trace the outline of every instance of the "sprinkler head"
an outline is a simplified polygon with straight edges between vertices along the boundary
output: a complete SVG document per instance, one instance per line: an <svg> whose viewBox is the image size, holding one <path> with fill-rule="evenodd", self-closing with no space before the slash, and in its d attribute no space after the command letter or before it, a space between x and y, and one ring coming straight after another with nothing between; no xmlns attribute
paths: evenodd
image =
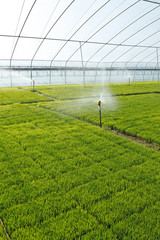
<svg viewBox="0 0 160 240"><path fill-rule="evenodd" d="M103 101L99 101L97 102L98 106L101 106L102 102Z"/></svg>
<svg viewBox="0 0 160 240"><path fill-rule="evenodd" d="M102 101L98 101L97 103L99 107L99 111L101 111L101 107Z"/></svg>

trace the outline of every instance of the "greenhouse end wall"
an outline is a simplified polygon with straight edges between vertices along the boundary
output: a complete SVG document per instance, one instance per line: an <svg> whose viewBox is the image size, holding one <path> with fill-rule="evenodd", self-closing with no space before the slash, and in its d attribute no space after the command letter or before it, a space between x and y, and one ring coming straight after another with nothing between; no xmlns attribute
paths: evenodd
<svg viewBox="0 0 160 240"><path fill-rule="evenodd" d="M159 81L159 70L157 67L156 63L149 66L145 63L141 64L141 66L138 66L138 63L130 64L130 66L120 63L114 65L110 63L99 66L96 66L97 64L92 65L83 67L77 64L76 66L72 64L72 65L68 66L62 65L57 65L53 67L45 66L35 66L31 68L30 66L20 66L6 67L4 66L0 67L0 87L21 86L32 86L34 80L35 85L49 85L72 84L76 84L99 83L119 83L143 81Z"/></svg>

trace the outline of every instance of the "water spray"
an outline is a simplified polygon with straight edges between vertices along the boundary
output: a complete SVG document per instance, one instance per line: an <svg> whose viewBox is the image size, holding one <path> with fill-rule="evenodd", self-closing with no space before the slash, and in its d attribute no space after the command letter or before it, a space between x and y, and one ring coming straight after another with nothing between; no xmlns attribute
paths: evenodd
<svg viewBox="0 0 160 240"><path fill-rule="evenodd" d="M101 107L102 101L98 101L97 103L99 108L99 112L100 120L100 127L102 127L101 116Z"/></svg>

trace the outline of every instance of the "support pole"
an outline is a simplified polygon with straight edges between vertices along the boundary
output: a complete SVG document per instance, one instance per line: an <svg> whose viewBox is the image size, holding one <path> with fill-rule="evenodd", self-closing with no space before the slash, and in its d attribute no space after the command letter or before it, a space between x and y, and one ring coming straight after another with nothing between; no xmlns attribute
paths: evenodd
<svg viewBox="0 0 160 240"><path fill-rule="evenodd" d="M130 86L130 77L128 78L129 84Z"/></svg>
<svg viewBox="0 0 160 240"><path fill-rule="evenodd" d="M30 71L30 77L32 81L32 62L31 60Z"/></svg>
<svg viewBox="0 0 160 240"><path fill-rule="evenodd" d="M159 62L158 51L158 47L156 48L157 56L157 65L158 77L158 85L159 83Z"/></svg>
<svg viewBox="0 0 160 240"><path fill-rule="evenodd" d="M10 77L10 85L12 88L13 83L12 85L12 77L11 66L11 62L12 60L10 58L10 69L9 73Z"/></svg>
<svg viewBox="0 0 160 240"><path fill-rule="evenodd" d="M102 102L100 101L98 102L96 103L98 103L99 111L100 123L100 127L102 127L101 114L101 106Z"/></svg>
<svg viewBox="0 0 160 240"><path fill-rule="evenodd" d="M101 109L99 110L100 122L100 127L102 127L101 116ZM101 107L100 106L100 108L101 108Z"/></svg>
<svg viewBox="0 0 160 240"><path fill-rule="evenodd" d="M50 65L49 78L49 85L51 85L52 71L51 73L52 69L51 71L52 66Z"/></svg>
<svg viewBox="0 0 160 240"><path fill-rule="evenodd" d="M66 60L65 67L65 85L67 82L67 64L68 62Z"/></svg>
<svg viewBox="0 0 160 240"><path fill-rule="evenodd" d="M83 56L82 49L81 42L79 42L80 46L81 58L82 64L83 78L83 83L85 87L85 71L84 67Z"/></svg>

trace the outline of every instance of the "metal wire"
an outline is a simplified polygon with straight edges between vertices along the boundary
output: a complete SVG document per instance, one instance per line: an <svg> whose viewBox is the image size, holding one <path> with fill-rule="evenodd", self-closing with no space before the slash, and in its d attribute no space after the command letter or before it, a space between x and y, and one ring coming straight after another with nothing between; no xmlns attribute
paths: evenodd
<svg viewBox="0 0 160 240"><path fill-rule="evenodd" d="M137 61L136 67L138 67L138 65L152 55L156 53L154 52L151 53L144 57L138 62ZM155 57L153 58L149 61L146 63L146 67L149 63L154 62L152 61L158 57ZM157 48L158 47L155 47L155 51ZM145 50L147 50L146 48ZM155 42L155 44L156 44L156 43Z"/></svg>
<svg viewBox="0 0 160 240"><path fill-rule="evenodd" d="M15 35L16 37L17 31L21 17L23 10L25 2L25 0L24 0L22 5L20 13L17 24L15 32L14 36ZM14 43L15 41L15 37L13 41L12 50L13 50ZM10 64L11 66L12 57L10 60Z"/></svg>
<svg viewBox="0 0 160 240"><path fill-rule="evenodd" d="M85 22L82 23L84 24L81 24L79 28L71 35L69 39L67 39L67 40L56 54L52 60L51 63L51 65L54 60L58 55L64 47L71 39L86 23L95 15L107 4L111 1L109 0L106 2L99 8L90 16L89 16Z"/></svg>
<svg viewBox="0 0 160 240"><path fill-rule="evenodd" d="M133 3L115 16L110 20L102 25L102 21L98 26L101 25L94 33L87 37L87 40L82 41L80 40L74 40L73 38L77 32L87 24L93 16L95 16L97 12L101 10L104 6L110 2L110 0L106 1L103 5L93 12L91 16L86 19L72 34L69 38L65 39L48 38L49 34L54 27L69 8L76 0L71 0L70 4L66 8L60 15L43 38L43 35L60 1L58 0L57 4L51 15L48 20L44 28L40 37L28 36L23 36L22 33L24 28L33 9L37 1L37 0L34 1L26 17L20 30L19 34L16 35L19 25L25 2L25 0L23 0L22 6L16 27L15 35L0 35L2 37L9 37L13 38L13 43L10 60L10 68L19 40L23 38L30 39L36 39L40 40L40 44L37 47L35 52L33 52L33 57L30 59L31 63L31 68L36 56L38 52L45 40L56 41L61 41L63 45L60 48L50 62L51 66L52 63L68 42L76 43L80 43L80 45L72 54L66 61L66 64L75 54L79 50L87 43L93 44L97 44L101 45L99 49L89 58L86 64L100 51L106 46L115 46L111 51L100 60L98 64L104 60L108 55L115 51L115 49L121 46L130 47L130 49L126 51L121 55L114 60L113 63L115 62L134 48L146 48L137 54L125 63L127 64L135 58L141 54L148 49L158 49L154 45L159 42L159 41L151 45L146 45L140 44L143 42L158 33L160 30L148 36L136 44L125 44L125 42L131 38L136 35L141 31L160 19L160 18L155 19L155 20L137 31L128 37L121 43L111 43L112 40L118 36L124 31L125 31L135 23L145 16L153 11L159 7L160 3L154 1L146 0L138 0ZM146 2L153 4L159 4L155 7L136 19L125 27L117 32L109 41L105 42L95 41L90 41L93 37L113 21L129 9L141 1ZM119 6L125 2L128 0L124 0ZM96 0L90 5L92 6L97 0ZM86 10L85 14L88 11ZM74 29L75 25L72 29ZM79 20L80 23L80 20L82 17ZM16 38L16 43L15 41Z"/></svg>
<svg viewBox="0 0 160 240"><path fill-rule="evenodd" d="M136 68L137 68L139 64L145 60L147 60L145 59L149 57L154 54L156 53L153 52L143 58L140 60L142 61L140 61L136 64ZM147 68L147 65L155 59L155 56L153 59L146 63L145 68ZM127 69L127 64L133 59L135 58L132 58L132 59L126 62L125 65L125 69ZM138 54L136 56L140 55L140 54L148 49L150 49L148 48L150 47L146 48ZM160 42L159 40L158 42L157 42L151 45L153 46L159 42ZM157 50L157 47L154 48Z"/></svg>
<svg viewBox="0 0 160 240"><path fill-rule="evenodd" d="M19 34L16 42L14 48L12 52L10 60L11 59L12 59L16 48L21 34L28 19L30 14L34 7L36 2L38 1L36 0L35 0L30 9L24 22Z"/></svg>
<svg viewBox="0 0 160 240"><path fill-rule="evenodd" d="M160 3L154 1L148 0L141 0L143 1L151 3L158 4L160 5Z"/></svg>
<svg viewBox="0 0 160 240"><path fill-rule="evenodd" d="M41 37L27 36L25 36L22 35L18 38L23 39L29 39L42 40L45 38ZM126 47L130 47L134 46L142 48L145 47L149 47L153 48L150 46L146 45L140 45L136 46L135 44L122 44L120 45ZM60 41L65 42L69 39L52 38L47 38L44 40L56 41ZM90 44L96 44L103 45L106 43L104 42L90 41L86 42ZM17 38L19 36L17 35L18 36L12 35L5 35L0 34L0 37L15 38L13 37ZM85 39L84 41L78 40L71 40L73 39L69 40L69 42L80 43L78 42L85 43L86 43ZM119 46L119 43L108 43L108 45L113 46ZM152 47L154 48L156 47Z"/></svg>
<svg viewBox="0 0 160 240"><path fill-rule="evenodd" d="M51 19L53 15L59 4L61 0L59 0L56 5L51 14L43 30L41 36L42 37L44 32L47 27L47 26Z"/></svg>
<svg viewBox="0 0 160 240"><path fill-rule="evenodd" d="M141 16L129 24L117 33L107 42L96 51L87 61L88 62L99 52L107 45L109 45L107 44L120 34L135 23L135 22L139 21L139 20L153 11L159 7L159 6L156 7L150 10L146 13Z"/></svg>
<svg viewBox="0 0 160 240"><path fill-rule="evenodd" d="M124 4L124 2L128 1L129 0L124 0L124 1L114 8L105 18L106 19L104 19L95 27L93 28L96 29L100 26L101 26L104 21L108 20L108 18L111 14L112 16L112 13L118 9L118 8ZM86 38L87 38L92 35L93 30L90 34L88 34Z"/></svg>
<svg viewBox="0 0 160 240"><path fill-rule="evenodd" d="M115 19L117 18L122 14L135 5L139 2L141 1L139 0L137 1L128 7L118 14L116 16L106 23L101 27L94 33L83 43L81 47L86 43L94 36L99 32L105 27L109 24ZM66 62L68 62L75 54L80 48L79 46L76 50L76 51L73 52L71 56L70 56Z"/></svg>
<svg viewBox="0 0 160 240"><path fill-rule="evenodd" d="M76 33L75 31L72 35L60 49L54 57L51 62L51 66L52 64L52 63L54 60L64 47L71 39L85 24L86 23L100 10L107 4L111 1L109 0L109 1L102 5L99 9L99 10L93 13L92 16L91 16L86 20L87 21L83 23L76 31ZM122 4L128 0L124 0L123 3L122 3L118 5L118 7L122 5ZM95 2L87 9L91 9L89 8L97 1L93 1ZM116 8L117 10L117 7L112 11L113 13ZM97 25L99 26L102 22L101 22ZM83 41L80 42L83 43ZM104 22L104 19L103 20Z"/></svg>
<svg viewBox="0 0 160 240"><path fill-rule="evenodd" d="M86 14L94 4L96 1L99 1L97 0L95 0L89 7L81 17L78 21L73 27L72 29L68 34L69 37L71 33L75 27ZM52 66L52 63L56 57L60 52L63 48L65 44L62 44L60 48L57 52L55 56L52 58L50 66L51 64ZM71 36L69 40L68 37L66 41L70 42L69 41L71 40Z"/></svg>
<svg viewBox="0 0 160 240"><path fill-rule="evenodd" d="M152 48L150 47L158 48L156 46L154 47L155 44L160 43L160 40L150 46L146 47L145 49L141 51L133 57L126 62L126 65L133 60L133 59L141 54L146 51L146 50ZM142 41L144 41L150 37L151 37L159 32L160 32L160 30L159 30L156 32L152 35L151 35L145 39ZM145 56L144 60L146 58ZM130 50L131 50L131 49L130 48Z"/></svg>
<svg viewBox="0 0 160 240"><path fill-rule="evenodd" d="M65 9L60 15L58 18L54 23L45 36L42 40L35 52L31 60L31 66L32 68L32 64L35 57L37 53L42 45L44 41L47 37L48 35L57 23L60 19L71 6L75 1L76 0L73 0Z"/></svg>
<svg viewBox="0 0 160 240"><path fill-rule="evenodd" d="M114 51L117 47L122 46L121 44L122 44L134 36L139 32L143 30L152 24L159 20L160 20L160 18L159 18L157 19L156 19L150 23L146 25L134 33L128 37L126 39L113 49L106 55L100 60L100 62L105 59L108 55ZM121 57L125 55L128 51L127 49L127 51L114 60L113 62L115 62Z"/></svg>

